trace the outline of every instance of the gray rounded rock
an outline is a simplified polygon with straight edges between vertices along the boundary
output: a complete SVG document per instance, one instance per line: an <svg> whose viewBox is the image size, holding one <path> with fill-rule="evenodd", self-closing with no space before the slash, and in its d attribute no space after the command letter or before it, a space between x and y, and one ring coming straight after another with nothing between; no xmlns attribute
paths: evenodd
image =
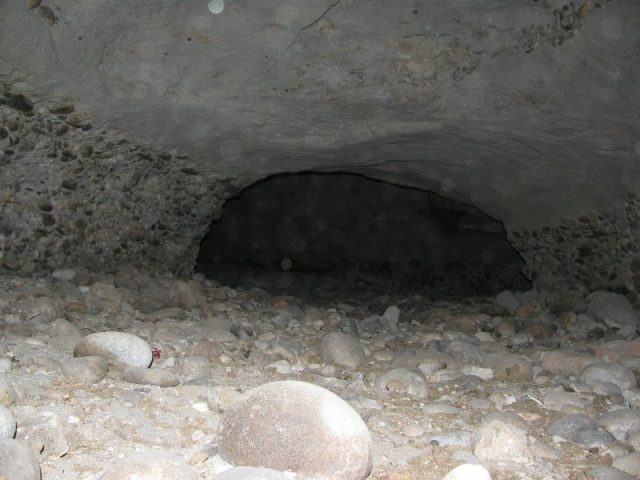
<svg viewBox="0 0 640 480"><path fill-rule="evenodd" d="M634 409L619 409L604 413L597 421L598 425L604 428L614 436L619 441L625 441L628 437L630 433L640 430L640 410Z"/></svg>
<svg viewBox="0 0 640 480"><path fill-rule="evenodd" d="M612 383L623 390L631 389L636 387L637 381L634 372L630 369L616 363L603 362L590 365L584 368L580 376L580 381L588 385L593 386L605 383Z"/></svg>
<svg viewBox="0 0 640 480"><path fill-rule="evenodd" d="M137 384L146 385L151 385L163 387L173 387L179 385L180 382L176 374L169 370L156 368L128 368L123 371L123 377L126 381Z"/></svg>
<svg viewBox="0 0 640 480"><path fill-rule="evenodd" d="M407 394L419 398L427 398L427 385L423 376L415 371L406 368L398 367L387 371L378 376L375 382L376 387L381 389L400 394Z"/></svg>
<svg viewBox="0 0 640 480"><path fill-rule="evenodd" d="M630 301L623 295L611 292L603 291L596 291L591 294L588 299L589 300L588 309L595 317L601 320L610 328L619 330L621 334L627 338L634 338L636 330L640 325L640 318L634 309Z"/></svg>
<svg viewBox="0 0 640 480"><path fill-rule="evenodd" d="M223 419L219 445L222 459L236 465L265 467L281 471L291 471L312 477L318 477L330 480L362 480L368 476L372 467L372 438L366 425L355 410L333 393L321 387L306 382L290 381L281 381L266 384L246 392L238 401L227 409Z"/></svg>
<svg viewBox="0 0 640 480"><path fill-rule="evenodd" d="M74 356L78 357L87 356L100 356L106 358L110 365L120 368L134 367L145 368L149 367L152 361L152 353L148 344L142 339L134 335L128 333L112 331L100 332L91 334L83 338L76 346L74 350Z"/></svg>
<svg viewBox="0 0 640 480"><path fill-rule="evenodd" d="M533 366L531 361L525 356L508 353L493 353L485 356L484 361L484 366L492 369L496 380L514 382L527 382L533 379Z"/></svg>
<svg viewBox="0 0 640 480"><path fill-rule="evenodd" d="M187 462L176 456L166 451L158 450L141 452L124 459L100 476L99 480L171 480L175 479L186 480L198 480L200 477Z"/></svg>
<svg viewBox="0 0 640 480"><path fill-rule="evenodd" d="M597 426L596 422L586 415L580 414L575 414L562 417L550 424L547 430L550 435L554 435L569 439L573 439L574 434L580 430L586 430L584 429L595 430Z"/></svg>
<svg viewBox="0 0 640 480"><path fill-rule="evenodd" d="M0 439L0 479L17 480L40 480L41 476L39 463L35 455L26 443L11 439Z"/></svg>
<svg viewBox="0 0 640 480"><path fill-rule="evenodd" d="M476 464L462 464L450 471L442 480L492 480L490 473L483 466Z"/></svg>
<svg viewBox="0 0 640 480"><path fill-rule="evenodd" d="M73 358L62 363L62 371L67 377L76 382L89 384L96 383L102 379L106 374L108 369L108 364L106 359L100 356L87 356L83 357Z"/></svg>
<svg viewBox="0 0 640 480"><path fill-rule="evenodd" d="M215 480L296 480L296 475L290 472L284 472L267 468L255 467L233 467L216 476Z"/></svg>
<svg viewBox="0 0 640 480"><path fill-rule="evenodd" d="M320 346L320 351L322 356L325 361L350 368L357 368L366 358L364 350L357 338L340 332L330 332L324 336Z"/></svg>
<svg viewBox="0 0 640 480"><path fill-rule="evenodd" d="M632 453L614 458L612 466L636 478L640 478L640 452L632 452Z"/></svg>
<svg viewBox="0 0 640 480"><path fill-rule="evenodd" d="M0 438L14 438L16 431L17 425L16 420L11 411L1 405L0 406Z"/></svg>
<svg viewBox="0 0 640 480"><path fill-rule="evenodd" d="M526 432L509 423L496 419L482 425L475 430L472 436L472 445L474 455L484 462L507 462L521 464L526 464L532 461L533 457Z"/></svg>
<svg viewBox="0 0 640 480"><path fill-rule="evenodd" d="M506 290L501 292L496 296L495 303L509 311L510 313L514 313L518 309L521 304L520 300L512 291Z"/></svg>
<svg viewBox="0 0 640 480"><path fill-rule="evenodd" d="M597 465L592 467L591 474L594 480L634 480L634 477L623 472L615 468L603 465Z"/></svg>
<svg viewBox="0 0 640 480"><path fill-rule="evenodd" d="M0 405L8 406L14 403L17 397L17 393L13 384L9 379L6 373L0 373Z"/></svg>
<svg viewBox="0 0 640 480"><path fill-rule="evenodd" d="M5 373L11 371L13 368L13 363L11 358L7 357L0 357L0 373Z"/></svg>

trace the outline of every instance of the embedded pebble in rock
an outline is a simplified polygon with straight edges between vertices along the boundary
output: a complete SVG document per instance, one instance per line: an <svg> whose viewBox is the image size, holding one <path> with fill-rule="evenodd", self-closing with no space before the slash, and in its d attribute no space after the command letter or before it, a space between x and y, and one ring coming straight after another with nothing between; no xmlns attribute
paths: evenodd
<svg viewBox="0 0 640 480"><path fill-rule="evenodd" d="M588 299L588 309L596 318L602 320L609 328L618 330L621 335L628 339L636 337L637 335L636 331L640 325L640 318L627 298L620 294L604 291L596 291L591 294Z"/></svg>
<svg viewBox="0 0 640 480"><path fill-rule="evenodd" d="M212 370L208 359L197 356L184 356L179 358L176 365L178 376L182 382L186 383L191 382L202 382L206 381L212 377Z"/></svg>
<svg viewBox="0 0 640 480"><path fill-rule="evenodd" d="M497 305L499 305L507 310L511 313L513 313L520 307L521 303L519 298L512 292L508 290L506 290L499 293L496 297L495 301Z"/></svg>
<svg viewBox="0 0 640 480"><path fill-rule="evenodd" d="M462 372L466 375L476 376L484 380L491 380L494 376L494 370L490 368L484 368L473 366L466 366L462 368ZM420 368L422 373L428 375L424 369Z"/></svg>
<svg viewBox="0 0 640 480"><path fill-rule="evenodd" d="M320 351L324 360L328 362L354 369L364 362L366 357L364 349L357 338L340 332L330 332L324 336L320 345Z"/></svg>
<svg viewBox="0 0 640 480"><path fill-rule="evenodd" d="M80 340L82 337L81 329L69 321L63 318L59 318L50 323L47 328L48 333L52 336L65 336L74 337Z"/></svg>
<svg viewBox="0 0 640 480"><path fill-rule="evenodd" d="M452 340L446 347L446 353L452 356L456 360L462 364L482 365L485 354L474 344L464 340Z"/></svg>
<svg viewBox="0 0 640 480"><path fill-rule="evenodd" d="M17 425L16 420L11 411L4 406L0 405L0 439L9 439L14 438L16 431Z"/></svg>
<svg viewBox="0 0 640 480"><path fill-rule="evenodd" d="M126 368L123 372L123 379L132 383L144 385L153 385L161 387L173 387L179 385L180 382L176 374L166 369L154 368Z"/></svg>
<svg viewBox="0 0 640 480"><path fill-rule="evenodd" d="M143 368L149 367L152 361L152 353L148 344L141 338L128 333L112 331L100 332L91 334L83 338L76 346L74 350L74 356L78 357L87 356L102 356L112 365L118 368L134 367Z"/></svg>
<svg viewBox="0 0 640 480"><path fill-rule="evenodd" d="M569 407L577 409L583 409L587 407L587 402L578 395L579 394L563 391L550 391L545 393L542 400L545 407L549 410L561 412L565 409Z"/></svg>
<svg viewBox="0 0 640 480"><path fill-rule="evenodd" d="M254 467L233 467L216 476L214 480L294 480L298 477L293 472L285 472L266 468Z"/></svg>
<svg viewBox="0 0 640 480"><path fill-rule="evenodd" d="M162 480L167 479L194 480L198 480L200 477L186 461L168 452L159 449L151 451L138 453L124 459L116 461L116 465L111 468L100 476L97 480Z"/></svg>
<svg viewBox="0 0 640 480"><path fill-rule="evenodd" d="M372 467L372 439L368 429L360 417L347 403L331 392L323 388L309 383L293 381L282 381L269 383L248 391L224 413L219 445L222 458L231 464L247 466L259 466L284 471L292 471L301 475L321 477L331 480L362 480L368 476Z"/></svg>
<svg viewBox="0 0 640 480"><path fill-rule="evenodd" d="M636 376L632 370L616 363L598 363L587 366L582 372L580 376L580 381L590 386L607 383L612 383L623 390L635 388L637 384Z"/></svg>
<svg viewBox="0 0 640 480"><path fill-rule="evenodd" d="M640 430L637 431L629 434L629 436L627 439L627 444L631 446L634 450L639 451L640 451Z"/></svg>
<svg viewBox="0 0 640 480"><path fill-rule="evenodd" d="M13 384L10 380L6 373L0 373L0 405L8 406L14 403L17 397L17 393Z"/></svg>
<svg viewBox="0 0 640 480"><path fill-rule="evenodd" d="M549 434L558 436L572 441L578 431L591 430L596 430L597 426L596 422L586 415L580 414L575 414L562 417L550 424L547 428Z"/></svg>
<svg viewBox="0 0 640 480"><path fill-rule="evenodd" d="M5 357L0 357L0 373L5 373L11 371L13 367L13 362L11 358Z"/></svg>
<svg viewBox="0 0 640 480"><path fill-rule="evenodd" d="M207 391L207 403L210 409L215 412L224 412L234 403L238 401L242 396L242 394L233 388L226 386L215 386Z"/></svg>
<svg viewBox="0 0 640 480"><path fill-rule="evenodd" d="M0 467L0 479L15 480L40 480L40 466L37 458L29 446L24 442L11 439L4 439L0 438Z"/></svg>
<svg viewBox="0 0 640 480"><path fill-rule="evenodd" d="M632 452L632 453L614 458L612 466L617 469L635 477L636 478L640 478L640 452Z"/></svg>
<svg viewBox="0 0 640 480"><path fill-rule="evenodd" d="M219 357L225 352L222 346L215 342L206 340L197 342L193 347L192 352L192 356L198 356L207 358L212 361Z"/></svg>
<svg viewBox="0 0 640 480"><path fill-rule="evenodd" d="M52 277L58 280L70 282L76 278L77 274L76 270L72 269L58 269L52 272Z"/></svg>
<svg viewBox="0 0 640 480"><path fill-rule="evenodd" d="M626 367L630 369L636 373L636 374L640 373L640 355L622 355L617 359L617 363Z"/></svg>
<svg viewBox="0 0 640 480"><path fill-rule="evenodd" d="M520 355L505 353L487 354L484 359L484 366L493 370L494 379L511 382L527 382L532 380L533 376L533 367L531 361L527 358Z"/></svg>
<svg viewBox="0 0 640 480"><path fill-rule="evenodd" d="M493 480L488 470L481 465L473 464L463 464L455 468L445 475L441 480Z"/></svg>
<svg viewBox="0 0 640 480"><path fill-rule="evenodd" d="M435 442L439 446L445 447L448 446L457 446L467 448L471 448L471 433L464 431L458 431L456 432L452 432L445 434L436 435L430 438L430 442Z"/></svg>
<svg viewBox="0 0 640 480"><path fill-rule="evenodd" d="M402 395L409 395L418 398L427 398L427 385L423 376L417 372L403 367L392 369L381 374L376 378L375 383L376 387L383 390L387 390L392 393Z"/></svg>
<svg viewBox="0 0 640 480"><path fill-rule="evenodd" d="M285 360L278 360L280 361L273 362L269 364L264 367L265 370L271 370L276 372L281 375L289 375L293 373L293 370L290 364Z"/></svg>
<svg viewBox="0 0 640 480"><path fill-rule="evenodd" d="M494 419L482 425L475 430L472 435L472 446L474 455L482 461L489 462L509 462L519 464L527 464L533 461L533 457L528 438L526 432L519 428L500 419Z"/></svg>
<svg viewBox="0 0 640 480"><path fill-rule="evenodd" d="M602 448L610 445L616 442L616 438L610 433L601 429L596 429L586 428L584 429L580 429L574 432L571 436L571 441L577 444L582 445L588 448Z"/></svg>
<svg viewBox="0 0 640 480"><path fill-rule="evenodd" d="M597 357L589 354L567 350L555 350L557 351L543 352L541 356L542 360L541 365L543 369L553 374L566 375L579 375L588 365L602 362Z"/></svg>
<svg viewBox="0 0 640 480"><path fill-rule="evenodd" d="M637 480L637 478L619 470L615 468L602 465L597 465L591 468L591 475L594 480Z"/></svg>
<svg viewBox="0 0 640 480"><path fill-rule="evenodd" d="M62 371L71 381L90 384L99 382L107 374L108 368L108 362L104 357L98 356L87 356L83 357L72 358L62 362Z"/></svg>
<svg viewBox="0 0 640 480"><path fill-rule="evenodd" d="M400 316L400 310L397 306L393 305L387 308L384 313L382 317L389 322L393 324L397 324L399 320Z"/></svg>
<svg viewBox="0 0 640 480"><path fill-rule="evenodd" d="M613 362L617 362L621 357L631 355L640 355L640 338L628 341L626 340L620 340L602 341L590 344L589 347L598 358L602 361Z"/></svg>
<svg viewBox="0 0 640 480"><path fill-rule="evenodd" d="M640 410L623 408L623 409L614 410L604 413L597 421L598 425L604 428L614 436L619 441L624 441L633 433L640 430Z"/></svg>

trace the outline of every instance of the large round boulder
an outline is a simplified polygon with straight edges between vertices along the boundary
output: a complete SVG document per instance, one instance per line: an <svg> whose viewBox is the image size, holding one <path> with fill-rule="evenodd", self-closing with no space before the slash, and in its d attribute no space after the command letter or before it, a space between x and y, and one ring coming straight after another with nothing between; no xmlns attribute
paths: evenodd
<svg viewBox="0 0 640 480"><path fill-rule="evenodd" d="M247 392L224 413L220 441L220 451L223 459L235 465L262 467L283 471L293 471L303 476L323 478L329 480L362 480L368 476L372 467L372 440L368 428L356 411L335 394L321 387L309 383L296 381L281 381L265 384Z"/></svg>

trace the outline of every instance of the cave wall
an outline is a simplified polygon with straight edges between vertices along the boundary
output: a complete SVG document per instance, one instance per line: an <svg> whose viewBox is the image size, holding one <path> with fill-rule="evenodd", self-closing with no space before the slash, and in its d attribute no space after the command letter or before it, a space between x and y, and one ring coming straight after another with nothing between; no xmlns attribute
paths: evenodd
<svg viewBox="0 0 640 480"><path fill-rule="evenodd" d="M214 180L200 175L188 159L146 146L129 142L121 134L92 126L90 121L69 102L41 102L36 108L28 98L0 88L0 270L24 274L75 265L98 269L108 269L124 263L180 273L189 272L194 264L200 239L207 229L213 216L220 214L223 195L223 187Z"/></svg>
<svg viewBox="0 0 640 480"><path fill-rule="evenodd" d="M141 0L135 2L58 0L31 10L26 2L0 2L0 81L34 101L32 112L6 101L2 111L0 246L2 268L25 273L72 263L106 267L123 261L185 271L193 267L199 242L227 194L274 174L299 171L349 172L435 192L473 205L503 222L513 244L527 261L527 272L540 285L561 283L637 291L637 197L640 193L640 88L640 3L635 0L521 0L422 2L295 0L233 1L218 15L211 15L205 2ZM127 133L128 144L108 128Z"/></svg>
<svg viewBox="0 0 640 480"><path fill-rule="evenodd" d="M575 219L566 219L558 224L531 230L511 230L509 239L525 260L527 264L525 272L542 290L561 287L584 288L591 291L600 289L618 291L628 296L636 305L640 305L640 200L637 196L630 194L623 208L611 208L608 212L595 215L585 215Z"/></svg>

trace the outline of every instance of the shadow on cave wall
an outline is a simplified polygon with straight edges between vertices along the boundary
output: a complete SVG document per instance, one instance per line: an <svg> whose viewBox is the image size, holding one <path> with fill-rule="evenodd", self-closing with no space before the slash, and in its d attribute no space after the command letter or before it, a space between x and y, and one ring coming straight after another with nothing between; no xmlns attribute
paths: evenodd
<svg viewBox="0 0 640 480"><path fill-rule="evenodd" d="M353 174L308 172L296 174L282 174L266 178L246 188L237 196L226 203L223 217L213 223L202 243L196 269L205 273L221 271L230 265L273 271L300 272L340 276L374 278L418 291L427 289L459 294L491 294L504 289L524 289L530 286L520 272L524 261L508 243L503 224L472 206L441 197L431 192L403 187Z"/></svg>

